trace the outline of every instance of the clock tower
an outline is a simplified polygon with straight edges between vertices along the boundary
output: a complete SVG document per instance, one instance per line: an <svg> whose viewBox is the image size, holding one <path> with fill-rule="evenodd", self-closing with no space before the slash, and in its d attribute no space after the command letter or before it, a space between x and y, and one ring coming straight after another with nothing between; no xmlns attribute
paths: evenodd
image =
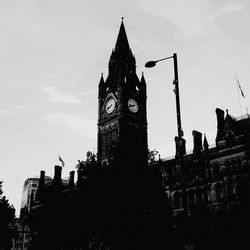
<svg viewBox="0 0 250 250"><path fill-rule="evenodd" d="M108 75L105 81L102 74L99 85L98 100L98 161L103 164L112 161L118 168L125 169L133 168L140 169L147 165L147 128L146 105L146 84L143 74L140 81L136 73L136 65L135 58L130 49L123 21L122 20L114 51L112 51L109 62Z"/></svg>

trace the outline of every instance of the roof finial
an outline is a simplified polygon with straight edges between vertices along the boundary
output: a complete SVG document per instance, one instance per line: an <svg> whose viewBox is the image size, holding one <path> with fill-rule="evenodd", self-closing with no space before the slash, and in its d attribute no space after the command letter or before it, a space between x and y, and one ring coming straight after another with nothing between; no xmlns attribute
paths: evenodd
<svg viewBox="0 0 250 250"><path fill-rule="evenodd" d="M208 150L209 146L208 142L207 141L206 135L204 132L204 136L203 147L204 150Z"/></svg>
<svg viewBox="0 0 250 250"><path fill-rule="evenodd" d="M123 22L124 18L125 17L121 17L122 22Z"/></svg>

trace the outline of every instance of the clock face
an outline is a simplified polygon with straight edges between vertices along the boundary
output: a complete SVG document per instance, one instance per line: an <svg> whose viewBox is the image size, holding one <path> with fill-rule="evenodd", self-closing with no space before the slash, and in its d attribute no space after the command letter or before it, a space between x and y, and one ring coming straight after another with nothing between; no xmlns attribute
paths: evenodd
<svg viewBox="0 0 250 250"><path fill-rule="evenodd" d="M114 112L113 111L115 107L115 100L112 98L110 98L106 103L105 107L105 111L108 113Z"/></svg>
<svg viewBox="0 0 250 250"><path fill-rule="evenodd" d="M129 99L128 102L128 107L131 112L136 113L138 110L138 105L136 101L132 99Z"/></svg>

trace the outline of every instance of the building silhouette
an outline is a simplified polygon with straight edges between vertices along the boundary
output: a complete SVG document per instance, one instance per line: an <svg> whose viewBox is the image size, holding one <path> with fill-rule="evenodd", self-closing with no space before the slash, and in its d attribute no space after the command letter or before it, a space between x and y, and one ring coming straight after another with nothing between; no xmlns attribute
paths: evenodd
<svg viewBox="0 0 250 250"><path fill-rule="evenodd" d="M181 176L178 168L176 157L172 159L160 162L166 192L170 198L175 226L180 230L180 236L198 249L243 249L245 245L248 241L245 229L249 222L249 194L250 132L250 117L247 115L237 118L232 117L229 113L218 108L216 109L217 123L216 145L210 149L205 134L202 142L202 133L193 130L193 152L189 154L184 155L182 174Z"/></svg>
<svg viewBox="0 0 250 250"><path fill-rule="evenodd" d="M45 172L41 171L40 175L39 186L28 217L32 239L31 249L103 249L108 250L157 249L193 249L197 250L212 249L225 249L231 246L242 250L242 244L247 242L247 233L242 229L249 222L249 169L250 137L250 120L249 116L236 119L216 108L217 122L217 128L216 147L210 148L205 136L202 142L202 133L193 130L194 145L192 154L186 154L186 150L182 147L183 158L182 169L179 168L178 159L179 154L177 146L176 156L167 160L161 159L148 162L147 127L146 92L146 82L143 74L140 80L136 73L136 62L129 45L123 21L122 21L115 46L110 57L108 75L105 80L102 74L98 89L98 146L97 157L91 153L87 153L87 159L78 163L77 170L77 181L74 180L74 171L70 171L69 182L63 182L61 177L62 167L56 165L53 182L45 184Z"/></svg>
<svg viewBox="0 0 250 250"><path fill-rule="evenodd" d="M25 250L29 249L31 240L30 233L30 228L28 224L27 223L25 224L22 222L20 218L15 218L13 222L11 223L11 227L15 233L14 232L14 236L12 239L12 245L11 250Z"/></svg>
<svg viewBox="0 0 250 250"><path fill-rule="evenodd" d="M32 202L34 199L36 195L36 193L38 189L39 184L40 176L37 177L29 178L25 180L22 193L21 205L20 212L20 220L24 222L25 224L26 216L30 213L31 205L32 207ZM45 176L44 178L45 184L50 183L52 180L52 178L48 176Z"/></svg>
<svg viewBox="0 0 250 250"><path fill-rule="evenodd" d="M119 162L119 167L126 169L130 168L137 169L144 167L147 163L147 152L148 148L147 141L147 128L146 105L146 84L143 74L140 81L136 73L136 62L129 45L123 22L122 21L115 48L112 52L109 62L108 75L105 82L102 75L99 85L99 89L98 102L99 106L98 111L98 161L104 162L113 157L115 161Z"/></svg>
<svg viewBox="0 0 250 250"><path fill-rule="evenodd" d="M79 161L77 181L74 181L74 171L70 172L69 183L63 185L61 177L62 166L55 166L55 174L53 180L50 184L45 184L45 172L41 171L39 186L35 199L32 203L32 207L29 219L32 233L32 249L39 249L150 249L165 249L166 234L170 245L172 240L173 231L170 223L171 219L168 201L161 184L160 175L157 169L148 167L147 160L148 155L147 138L146 95L146 84L143 74L140 81L136 74L135 58L130 49L123 21L122 21L115 46L109 61L109 72L105 81L103 75L99 82L98 109L98 147L97 158L89 152L86 161Z"/></svg>

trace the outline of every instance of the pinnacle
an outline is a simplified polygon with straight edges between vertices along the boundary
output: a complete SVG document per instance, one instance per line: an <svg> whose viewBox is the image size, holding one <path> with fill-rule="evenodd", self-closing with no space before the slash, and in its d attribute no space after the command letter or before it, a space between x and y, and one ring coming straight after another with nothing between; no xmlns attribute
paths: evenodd
<svg viewBox="0 0 250 250"><path fill-rule="evenodd" d="M123 18L122 20L119 32L116 43L115 48L115 52L119 53L120 52L125 53L129 53L130 51L129 44L126 33L125 28L123 21Z"/></svg>

